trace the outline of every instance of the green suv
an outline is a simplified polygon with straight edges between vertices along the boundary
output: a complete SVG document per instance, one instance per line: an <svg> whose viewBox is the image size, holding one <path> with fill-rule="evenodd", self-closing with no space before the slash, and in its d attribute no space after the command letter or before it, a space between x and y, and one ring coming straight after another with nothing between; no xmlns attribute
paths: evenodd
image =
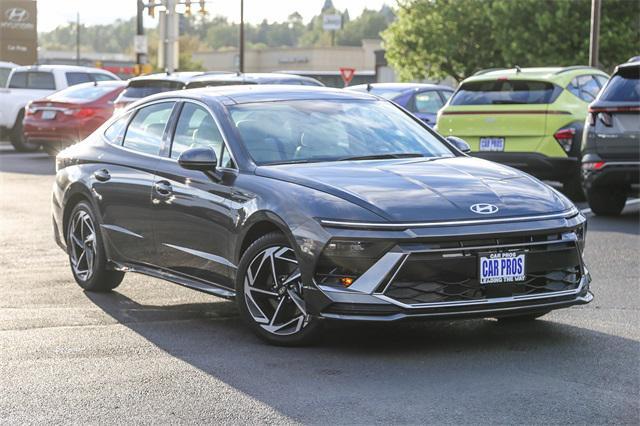
<svg viewBox="0 0 640 426"><path fill-rule="evenodd" d="M589 103L593 101L608 78L607 74L597 69L583 66L562 67L498 69L481 71L463 81L444 107L438 112L436 128L443 136L456 136L465 140L471 147L473 155L515 167L542 179L562 182L566 193L574 198L583 196L580 181L580 169L579 162L582 133Z"/></svg>

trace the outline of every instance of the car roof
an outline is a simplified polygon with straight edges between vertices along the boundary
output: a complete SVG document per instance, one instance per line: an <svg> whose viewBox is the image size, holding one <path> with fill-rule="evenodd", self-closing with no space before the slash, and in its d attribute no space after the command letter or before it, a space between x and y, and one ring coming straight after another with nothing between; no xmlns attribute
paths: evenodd
<svg viewBox="0 0 640 426"><path fill-rule="evenodd" d="M494 80L500 78L506 78L515 80L519 79L524 80L530 79L554 82L562 85L567 84L577 75L592 74L599 74L605 77L609 77L606 73L596 68L585 66L572 66L568 67L540 67L522 68L518 67L506 69L491 69L478 71L477 73L462 82Z"/></svg>
<svg viewBox="0 0 640 426"><path fill-rule="evenodd" d="M113 75L110 71L99 68L93 67L89 67L74 65L66 65L46 64L44 65L39 65L19 66L14 69L14 72L23 71L50 71L59 70L66 71L89 72L97 72L106 74Z"/></svg>
<svg viewBox="0 0 640 426"><path fill-rule="evenodd" d="M204 74L204 72L198 71L182 71L184 72L162 73L158 73L138 76L132 78L128 81L158 81L160 80L165 81L169 81L188 82L194 77Z"/></svg>
<svg viewBox="0 0 640 426"><path fill-rule="evenodd" d="M368 91L368 87L375 89L379 89L393 91L406 91L424 89L429 89L453 91L454 89L450 87L445 85L424 83L371 83L369 84L361 84L347 87L346 89L350 90L363 91Z"/></svg>
<svg viewBox="0 0 640 426"><path fill-rule="evenodd" d="M639 59L635 61L629 62L624 63L619 65L616 67L616 71L619 69L624 69L631 68L640 67L640 56Z"/></svg>
<svg viewBox="0 0 640 426"><path fill-rule="evenodd" d="M226 82L233 82L237 81L240 82L251 81L251 82L267 84L272 81L283 80L302 80L306 81L319 82L313 78L301 76L293 74L277 73L225 73L211 74L207 73L195 77L189 81L195 82L208 81L217 82L221 81Z"/></svg>
<svg viewBox="0 0 640 426"><path fill-rule="evenodd" d="M287 86L270 84L262 85L235 85L208 87L166 92L147 97L141 102L135 102L138 104L153 100L158 100L166 98L185 98L199 100L206 103L217 102L227 105L249 103L300 100L344 100L348 99L369 100L378 100L378 97L360 92L317 86Z"/></svg>

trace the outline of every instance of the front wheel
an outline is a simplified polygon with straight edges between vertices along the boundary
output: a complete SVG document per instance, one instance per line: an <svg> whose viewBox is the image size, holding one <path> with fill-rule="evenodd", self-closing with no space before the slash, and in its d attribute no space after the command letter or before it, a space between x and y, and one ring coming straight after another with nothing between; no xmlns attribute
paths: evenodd
<svg viewBox="0 0 640 426"><path fill-rule="evenodd" d="M124 272L117 271L108 269L106 257L101 233L91 207L85 202L80 202L73 209L67 224L66 237L69 258L72 271L75 280L79 286L88 291L99 292L109 291L117 287L121 282L124 276Z"/></svg>
<svg viewBox="0 0 640 426"><path fill-rule="evenodd" d="M300 270L295 253L285 236L280 233L270 233L258 239L246 250L240 262L236 279L236 301L241 315L255 333L261 338L272 344L287 346L296 346L308 344L317 338L320 332L320 322L307 313Z"/></svg>

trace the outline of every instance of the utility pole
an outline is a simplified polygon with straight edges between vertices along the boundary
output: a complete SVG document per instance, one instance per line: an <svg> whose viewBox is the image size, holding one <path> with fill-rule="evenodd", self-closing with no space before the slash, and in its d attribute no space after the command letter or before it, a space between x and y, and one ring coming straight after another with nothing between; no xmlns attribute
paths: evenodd
<svg viewBox="0 0 640 426"><path fill-rule="evenodd" d="M77 12L76 23L76 65L80 65L80 17L79 12Z"/></svg>
<svg viewBox="0 0 640 426"><path fill-rule="evenodd" d="M140 37L144 36L143 14L144 6L143 0L137 0L137 4L136 27L136 35ZM136 56L136 64L140 67L147 62L146 58L146 54L137 51Z"/></svg>
<svg viewBox="0 0 640 426"><path fill-rule="evenodd" d="M601 0L592 0L591 17L590 40L589 65L593 67L598 67L599 61L598 55L599 51L599 40L600 26L601 4Z"/></svg>
<svg viewBox="0 0 640 426"><path fill-rule="evenodd" d="M239 50L239 71L243 74L245 70L244 63L244 47L245 49L244 42L244 0L240 0L240 17Z"/></svg>

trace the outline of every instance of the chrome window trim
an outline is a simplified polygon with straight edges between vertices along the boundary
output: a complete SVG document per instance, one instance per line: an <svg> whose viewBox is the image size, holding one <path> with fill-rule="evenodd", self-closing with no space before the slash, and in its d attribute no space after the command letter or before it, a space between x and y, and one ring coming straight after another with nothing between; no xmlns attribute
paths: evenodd
<svg viewBox="0 0 640 426"><path fill-rule="evenodd" d="M566 218L571 218L581 213L574 207L561 213L547 214L490 219L490 218L449 221L420 222L408 223L358 222L354 222L324 219L320 219L320 224L330 227L353 228L378 229L402 229L426 227L454 226L477 225L497 223L520 222L538 220Z"/></svg>

